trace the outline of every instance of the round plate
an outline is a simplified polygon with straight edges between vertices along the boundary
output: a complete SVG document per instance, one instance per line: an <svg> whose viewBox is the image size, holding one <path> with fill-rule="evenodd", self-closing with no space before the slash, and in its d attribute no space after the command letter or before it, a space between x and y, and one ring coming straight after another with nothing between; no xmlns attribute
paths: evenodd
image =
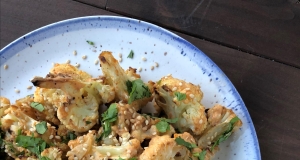
<svg viewBox="0 0 300 160"><path fill-rule="evenodd" d="M130 66L141 70L140 74L143 80L147 80L158 81L161 77L171 74L175 77L181 79L200 85L204 95L202 102L204 106L209 108L218 103L233 110L243 122L243 126L236 132L225 142L220 145L220 150L216 155L214 159L243 160L261 159L257 137L251 118L240 96L230 81L214 62L213 62L200 50L182 38L162 28L149 23L129 18L110 16L91 16L71 19L51 24L24 35L1 50L1 96L5 96L13 102L17 99L33 93L35 88L29 89L27 88L32 85L30 81L34 76L45 76L53 65L53 63L65 63L68 61L74 65L79 64L81 69L96 77L102 74L99 64L95 64L97 61L99 53L104 50L111 51L118 60L122 56L120 63L122 67L126 69ZM134 59L127 58L131 50L134 52ZM87 41L92 41L94 46L90 45ZM73 55L76 50L77 55ZM86 59L81 57L86 56ZM4 67L6 64L8 68ZM20 91L18 94L16 90Z"/></svg>

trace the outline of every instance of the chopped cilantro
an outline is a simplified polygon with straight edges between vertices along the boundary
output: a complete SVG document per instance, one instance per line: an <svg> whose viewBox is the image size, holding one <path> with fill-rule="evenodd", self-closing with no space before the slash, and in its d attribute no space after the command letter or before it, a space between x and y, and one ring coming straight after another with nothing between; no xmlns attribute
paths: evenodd
<svg viewBox="0 0 300 160"><path fill-rule="evenodd" d="M124 159L119 156L118 160L126 160Z"/></svg>
<svg viewBox="0 0 300 160"><path fill-rule="evenodd" d="M170 126L169 123L176 123L178 120L178 118L170 119L161 118L159 122L156 124L156 128L157 128L159 132L164 133L169 130L170 130Z"/></svg>
<svg viewBox="0 0 300 160"><path fill-rule="evenodd" d="M205 160L206 151L204 150L200 153L193 153L194 158L195 157L198 157L198 160Z"/></svg>
<svg viewBox="0 0 300 160"><path fill-rule="evenodd" d="M181 137L177 137L175 140L178 145L180 145L184 146L190 150L192 150L192 149L197 147L196 144L194 144L187 142L183 139Z"/></svg>
<svg viewBox="0 0 300 160"><path fill-rule="evenodd" d="M87 125L91 123L90 121L85 121L85 122Z"/></svg>
<svg viewBox="0 0 300 160"><path fill-rule="evenodd" d="M86 42L91 45L94 45L94 42L87 40Z"/></svg>
<svg viewBox="0 0 300 160"><path fill-rule="evenodd" d="M40 134L44 134L47 130L48 129L47 126L47 122L43 121L37 124L36 125L36 131Z"/></svg>
<svg viewBox="0 0 300 160"><path fill-rule="evenodd" d="M41 112L44 111L44 106L41 104L37 102L31 102L30 105L31 107Z"/></svg>
<svg viewBox="0 0 300 160"><path fill-rule="evenodd" d="M127 160L137 160L137 158L133 157L134 158L130 158Z"/></svg>
<svg viewBox="0 0 300 160"><path fill-rule="evenodd" d="M103 132L101 136L102 138L102 136L107 137L111 132L111 123L117 120L117 118L118 112L116 103L112 103L114 104L111 104L107 110L103 113L102 113L101 117L102 115L102 120L101 120L103 128Z"/></svg>
<svg viewBox="0 0 300 160"><path fill-rule="evenodd" d="M174 93L178 101L185 100L186 98L186 94L184 93L176 92Z"/></svg>
<svg viewBox="0 0 300 160"><path fill-rule="evenodd" d="M222 142L228 139L228 138L232 133L232 131L234 127L234 124L240 119L237 117L235 117L231 119L229 123L228 129L220 136L216 142L215 141L212 147L211 146L211 151L213 151L214 147L218 145Z"/></svg>
<svg viewBox="0 0 300 160"><path fill-rule="evenodd" d="M151 95L151 93L147 85L145 85L141 79L137 79L135 80L130 83L130 81L126 81L127 89L128 93L130 94L128 103L131 104L133 101L144 98L145 97L150 97Z"/></svg>
<svg viewBox="0 0 300 160"><path fill-rule="evenodd" d="M41 156L41 152L45 149L49 147L48 146L44 140L40 138L33 137L21 135L18 135L16 139L16 142L17 146L22 147L29 150L30 152L34 154L40 159L44 160L48 160L47 157Z"/></svg>
<svg viewBox="0 0 300 160"><path fill-rule="evenodd" d="M77 138L77 136L73 133L75 132L68 132L66 136L65 137L64 139L63 137L63 142L66 143L67 143L71 140L73 140Z"/></svg>
<svg viewBox="0 0 300 160"><path fill-rule="evenodd" d="M131 58L132 59L134 55L134 54L133 50L131 50L127 58Z"/></svg>

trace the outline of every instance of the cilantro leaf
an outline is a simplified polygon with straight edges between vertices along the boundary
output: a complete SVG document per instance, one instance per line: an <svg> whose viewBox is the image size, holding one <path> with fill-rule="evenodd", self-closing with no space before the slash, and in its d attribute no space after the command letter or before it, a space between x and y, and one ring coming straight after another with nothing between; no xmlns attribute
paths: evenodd
<svg viewBox="0 0 300 160"><path fill-rule="evenodd" d="M118 160L126 160L124 159L119 156Z"/></svg>
<svg viewBox="0 0 300 160"><path fill-rule="evenodd" d="M40 134L44 134L47 130L48 129L47 126L47 122L43 121L37 124L36 125L36 131Z"/></svg>
<svg viewBox="0 0 300 160"><path fill-rule="evenodd" d="M178 101L185 100L186 98L186 94L184 93L176 92L174 93Z"/></svg>
<svg viewBox="0 0 300 160"><path fill-rule="evenodd" d="M91 123L90 121L85 121L85 122L87 125Z"/></svg>
<svg viewBox="0 0 300 160"><path fill-rule="evenodd" d="M159 132L164 133L168 130L170 130L170 128L169 123L168 123L165 121L160 121L156 124L156 128L157 128Z"/></svg>
<svg viewBox="0 0 300 160"><path fill-rule="evenodd" d="M134 158L130 158L127 160L137 160L137 158L133 157Z"/></svg>
<svg viewBox="0 0 300 160"><path fill-rule="evenodd" d="M205 150L200 153L193 153L194 158L195 157L198 157L198 160L205 160L206 151Z"/></svg>
<svg viewBox="0 0 300 160"><path fill-rule="evenodd" d="M31 102L30 105L31 107L41 112L44 111L44 106L41 104L37 102Z"/></svg>
<svg viewBox="0 0 300 160"><path fill-rule="evenodd" d="M156 124L156 128L157 128L159 132L164 133L169 130L170 130L170 126L169 123L176 123L178 120L178 118L171 119L161 118L159 122Z"/></svg>
<svg viewBox="0 0 300 160"><path fill-rule="evenodd" d="M196 144L194 144L187 142L183 139L181 137L177 137L175 140L175 142L179 145L180 145L184 146L190 150L197 147Z"/></svg>
<svg viewBox="0 0 300 160"><path fill-rule="evenodd" d="M238 121L240 120L237 116L235 117L230 120L229 125L227 131L226 131L220 136L216 142L215 141L212 147L211 146L211 151L213 151L214 147L218 145L222 142L223 142L229 138L232 133L233 127L234 129L234 124Z"/></svg>
<svg viewBox="0 0 300 160"><path fill-rule="evenodd" d="M117 120L117 118L118 112L116 103L112 103L114 104L111 104L107 110L103 113L102 113L101 117L102 115L102 120L101 120L103 128L103 132L100 138L103 136L106 137L111 133L111 123Z"/></svg>
<svg viewBox="0 0 300 160"><path fill-rule="evenodd" d="M73 132L68 132L66 136L62 138L64 139L62 141L65 143L67 143L71 140L73 140L77 138L76 134Z"/></svg>
<svg viewBox="0 0 300 160"><path fill-rule="evenodd" d="M126 86L128 87L127 90L129 94L130 94L128 103L131 104L133 101L144 98L145 97L150 97L151 95L151 93L147 85L145 85L141 79L137 79L131 82L132 83L132 87L130 89L130 85L128 85ZM125 82L127 83L129 84L129 82Z"/></svg>
<svg viewBox="0 0 300 160"><path fill-rule="evenodd" d="M130 94L132 90L133 84L130 80L127 80L126 83L128 93Z"/></svg>
<svg viewBox="0 0 300 160"><path fill-rule="evenodd" d="M30 152L34 154L40 159L42 158L41 153L41 152L47 148L48 148L48 146L44 140L40 138L33 137L21 135L18 135L16 139L16 142L17 146L22 147L29 150Z"/></svg>
<svg viewBox="0 0 300 160"><path fill-rule="evenodd" d="M86 42L91 45L94 45L94 42L87 40Z"/></svg>
<svg viewBox="0 0 300 160"><path fill-rule="evenodd" d="M132 59L134 55L134 54L133 50L131 50L127 58L131 58Z"/></svg>

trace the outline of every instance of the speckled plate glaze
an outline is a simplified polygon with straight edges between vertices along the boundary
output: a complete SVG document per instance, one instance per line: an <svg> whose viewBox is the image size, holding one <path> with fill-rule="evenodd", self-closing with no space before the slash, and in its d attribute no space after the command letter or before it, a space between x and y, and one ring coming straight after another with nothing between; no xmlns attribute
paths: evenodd
<svg viewBox="0 0 300 160"><path fill-rule="evenodd" d="M243 122L243 126L226 141L220 145L221 150L217 154L214 159L233 160L254 160L261 159L257 137L251 118L240 96L230 81L214 62L213 62L200 50L182 38L162 28L149 23L129 18L110 16L91 16L71 19L51 24L24 35L7 46L0 51L1 75L1 96L9 97L12 102L17 99L25 96L34 92L34 88L28 90L28 86L31 86L30 79L36 75L45 76L53 65L53 63L66 63L69 59L72 65L80 64L80 69L86 71L95 77L102 74L99 64L95 64L100 52L105 50L112 51L115 57L119 58L119 54L123 55L121 64L123 68L133 67L139 69L143 69L140 73L143 80L151 80L156 81L166 75L171 74L175 77L200 85L205 97L202 102L207 107L212 107L214 104L219 103L233 110L240 117ZM133 59L126 58L132 49L135 53ZM94 46L88 45L87 40L94 42ZM21 91L17 94L15 90ZM81 58L86 55L86 59ZM8 69L4 69L6 64ZM76 51L77 55L72 54ZM153 65L154 69L150 70Z"/></svg>

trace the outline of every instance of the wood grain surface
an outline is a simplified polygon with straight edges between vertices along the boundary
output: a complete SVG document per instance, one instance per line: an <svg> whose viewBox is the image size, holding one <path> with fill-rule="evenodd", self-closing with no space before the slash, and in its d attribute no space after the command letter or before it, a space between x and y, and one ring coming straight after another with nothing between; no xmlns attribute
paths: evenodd
<svg viewBox="0 0 300 160"><path fill-rule="evenodd" d="M195 28L191 27L187 27L180 32L171 31L177 34L193 44L209 56L225 73L237 89L244 101L247 107L255 126L259 140L262 158L264 160L279 160L283 159L288 160L299 159L300 137L300 120L297 115L300 114L300 69L270 60L263 57L233 49L239 46L238 44L234 47L228 47L204 40L197 36L205 33L201 31L193 36L183 33L190 32L194 32ZM1 0L1 24L0 28L1 38L1 48L22 35L45 25L66 19L82 16L95 15L119 15L94 6L96 5L91 6L86 3L81 3L74 1L43 1L43 3L31 0L23 1L17 1ZM150 10L151 8L159 13L163 13L168 15L163 15L155 21L158 24L179 30L177 21L170 23L162 17L176 17L177 15L184 14L189 8L182 7L177 13L174 8L171 12L162 12L162 10L172 9L164 6L171 6L176 4L166 4L162 1L151 5L147 2L142 3L135 1L139 5L131 5L131 11L121 11L118 6L115 10L122 14L149 20L154 21L153 16L141 10ZM296 52L290 55L278 51L278 58L284 62L288 61L294 65L298 57ZM236 34L234 29L227 28L229 37L235 38ZM265 44L265 50L258 52L263 56L267 50L272 50L272 46ZM246 31L240 43L248 38L250 31ZM108 5L112 6L117 0L108 0ZM297 46L292 44L286 46L297 50ZM210 20L205 20L206 16L201 20L203 25ZM234 0L228 7L237 5ZM287 31L283 34L288 37L291 31ZM299 24L295 22L295 27L300 28ZM122 1L119 6L126 6ZM274 1L275 6L280 1ZM238 10L234 6L231 10ZM218 4L223 1L218 2L210 2ZM238 40L233 40L230 42L238 42ZM287 59L293 57L294 61ZM280 27L273 29L278 31ZM278 21L277 25L280 26L280 21ZM296 29L291 27L292 32ZM283 5L286 1L281 1ZM287 37L287 41L292 40ZM296 38L295 42L300 42ZM176 3L180 4L180 2L172 2ZM206 33L209 35L214 33ZM269 24L269 21L264 24ZM187 3L192 2L183 1ZM259 1L254 2L259 3Z"/></svg>
<svg viewBox="0 0 300 160"><path fill-rule="evenodd" d="M300 15L300 4L298 0L229 0L177 0L173 1L165 0L154 1L144 0L135 1L127 0L108 0L106 7L108 10L129 16L152 22L168 28L194 36L199 38L203 38L213 42L258 55L284 63L295 66L300 67Z"/></svg>

